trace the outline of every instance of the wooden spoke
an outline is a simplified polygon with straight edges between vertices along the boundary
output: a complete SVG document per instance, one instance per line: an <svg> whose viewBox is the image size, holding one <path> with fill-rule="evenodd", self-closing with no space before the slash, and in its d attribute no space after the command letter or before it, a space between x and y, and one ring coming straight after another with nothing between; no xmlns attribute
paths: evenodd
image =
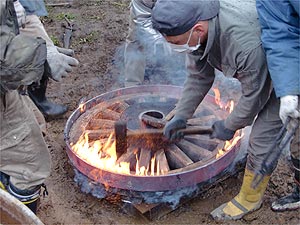
<svg viewBox="0 0 300 225"><path fill-rule="evenodd" d="M115 103L110 106L108 106L108 109L110 109L119 113L121 113L125 111L129 106L128 104L124 102L119 101Z"/></svg>
<svg viewBox="0 0 300 225"><path fill-rule="evenodd" d="M143 166L145 169L149 169L149 168L151 157L151 150L142 148L140 151L139 159L138 164L139 168L141 169Z"/></svg>
<svg viewBox="0 0 300 225"><path fill-rule="evenodd" d="M192 143L202 147L210 151L212 151L217 147L220 142L218 139L211 139L207 136L203 135L188 135L190 136L185 136L184 139Z"/></svg>
<svg viewBox="0 0 300 225"><path fill-rule="evenodd" d="M205 149L190 142L185 140L181 140L180 142L176 144L179 148L195 162L197 162L203 159L211 156L212 154L211 152L206 149Z"/></svg>
<svg viewBox="0 0 300 225"><path fill-rule="evenodd" d="M117 164L119 164L123 162L130 163L130 170L134 170L136 165L137 156L135 155L138 153L138 149L137 148L133 148L129 147L127 150L127 152L120 156L117 161Z"/></svg>
<svg viewBox="0 0 300 225"><path fill-rule="evenodd" d="M93 141L109 137L110 135L114 133L114 130L112 129L103 129L99 130L85 130L85 133L88 134L88 137L90 141Z"/></svg>
<svg viewBox="0 0 300 225"><path fill-rule="evenodd" d="M120 119L121 114L115 111L108 109L104 109L99 111L98 111L96 115L96 118L99 119L104 119L116 121Z"/></svg>
<svg viewBox="0 0 300 225"><path fill-rule="evenodd" d="M167 173L170 169L169 166L165 153L163 149L160 150L155 153L157 165L158 166L157 171L159 168L159 174L163 174Z"/></svg>
<svg viewBox="0 0 300 225"><path fill-rule="evenodd" d="M153 170L155 174L170 174L189 170L201 166L210 161L215 160L220 148L221 150L225 142L215 139L210 139L208 134L195 134L185 133L184 138L175 144L165 139L163 132L163 128L166 122L172 119L176 112L176 105L177 99L173 96L164 96L146 93L135 94L133 90L122 96L122 92L118 93L110 98L106 99L89 109L89 118L86 113L79 117L76 124L72 128L72 141L76 143L80 136L87 134L90 148L96 143L104 146L112 134L109 145L115 141L115 123L121 120L127 122L126 139L127 143L124 148L126 150L117 152L117 164L123 163L130 163L130 170L134 175L138 168L143 176L147 171L149 175ZM218 120L223 119L229 114L211 102L211 98L208 104L199 105L194 114L194 117L187 121L188 128L195 129L205 129L210 131L213 123ZM158 112L166 116L164 118L156 117L151 114L146 114L152 110ZM153 155L155 159L155 163L151 162ZM145 171L140 170L144 167ZM125 136L120 138L124 139Z"/></svg>
<svg viewBox="0 0 300 225"><path fill-rule="evenodd" d="M103 119L93 119L91 120L90 120L86 128L87 130L91 130L106 129L113 129L114 127L115 121L111 120Z"/></svg>
<svg viewBox="0 0 300 225"><path fill-rule="evenodd" d="M193 161L180 149L175 145L170 145L165 153L168 160L169 164L172 169L176 169L181 168L193 163Z"/></svg>

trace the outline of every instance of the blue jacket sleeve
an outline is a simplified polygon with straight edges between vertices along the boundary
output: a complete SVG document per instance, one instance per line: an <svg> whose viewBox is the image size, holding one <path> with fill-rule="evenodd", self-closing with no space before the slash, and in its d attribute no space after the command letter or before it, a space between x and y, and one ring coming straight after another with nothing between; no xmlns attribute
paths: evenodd
<svg viewBox="0 0 300 225"><path fill-rule="evenodd" d="M19 0L22 5L25 9L27 15L32 15L43 16L47 16L48 14L45 5L44 0Z"/></svg>
<svg viewBox="0 0 300 225"><path fill-rule="evenodd" d="M263 46L265 50L269 69L277 97L280 97L288 95L300 95L300 41L299 18L300 0L257 0L257 9L262 30L262 35L261 37Z"/></svg>

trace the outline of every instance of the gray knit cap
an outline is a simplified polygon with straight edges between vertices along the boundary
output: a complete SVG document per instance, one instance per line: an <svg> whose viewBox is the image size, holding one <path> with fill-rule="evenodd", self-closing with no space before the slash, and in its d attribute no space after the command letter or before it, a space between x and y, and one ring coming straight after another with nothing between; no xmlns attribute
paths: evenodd
<svg viewBox="0 0 300 225"><path fill-rule="evenodd" d="M219 0L157 0L156 4L152 10L152 18L153 28L157 30L163 34L167 36L173 36L180 35L186 32L192 28L198 21L208 20L214 17L218 14L220 6Z"/></svg>

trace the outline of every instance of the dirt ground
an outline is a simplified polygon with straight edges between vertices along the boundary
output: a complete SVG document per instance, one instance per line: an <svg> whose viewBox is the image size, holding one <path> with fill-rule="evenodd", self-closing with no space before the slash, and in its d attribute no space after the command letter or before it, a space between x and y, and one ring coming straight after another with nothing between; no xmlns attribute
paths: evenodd
<svg viewBox="0 0 300 225"><path fill-rule="evenodd" d="M81 65L59 83L51 81L46 95L53 101L67 105L70 110L60 119L48 121L48 133L46 138L52 158L52 170L51 175L46 181L49 193L47 197L41 199L41 204L37 214L40 219L46 224L216 224L209 216L210 212L219 205L229 200L238 193L242 180L242 173L235 177L230 178L218 184L206 193L182 205L174 211L155 221L149 221L141 217L129 213L121 202L112 203L104 199L98 199L88 194L82 193L74 181L74 171L68 160L65 148L65 144L63 135L64 127L68 118L82 100L86 100L98 95L122 86L122 52L128 27L129 5L130 0L100 0L70 1L64 0L71 3L71 7L48 7L49 16L43 19L48 32L57 45L62 45L61 37L63 32L62 25L64 14L75 23L76 30L72 39L71 48L76 52L76 56ZM274 174L265 194L262 208L241 220L230 224L300 224L300 215L299 211L279 213L271 212L270 205L272 201L292 190L292 178L287 160L282 160ZM52 1L48 0L47 3L55 3L63 1Z"/></svg>

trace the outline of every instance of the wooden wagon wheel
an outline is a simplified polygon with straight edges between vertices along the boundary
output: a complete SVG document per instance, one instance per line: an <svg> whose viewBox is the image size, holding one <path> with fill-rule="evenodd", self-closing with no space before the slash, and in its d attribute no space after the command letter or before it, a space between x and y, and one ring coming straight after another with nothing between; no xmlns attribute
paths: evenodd
<svg viewBox="0 0 300 225"><path fill-rule="evenodd" d="M140 120L140 114L150 112L160 114L159 119L170 120L174 114L175 110L175 105L178 99L154 94L144 93L146 94L131 94L119 96L118 98L108 100L97 105L89 110L89 117L81 119L81 125L84 129L84 132L88 134L90 144L97 140L104 144L108 140L108 136L113 132L115 122L121 120L126 120L129 125L129 129L139 129L144 126ZM146 149L143 145L136 147L128 143L128 147L126 152L119 156L117 163L126 162L130 163L130 170L135 174L136 166L141 167L150 168L154 155L157 164L159 164L159 170L155 167L155 174L172 174L196 168L216 158L219 149L222 149L224 142L210 138L204 135L189 135L177 143L164 146L156 152ZM216 105L212 103L208 104L204 102L197 109L194 114L193 118L189 119L187 123L189 127L206 126L211 126L214 121L222 119L227 114ZM73 135L75 138L79 135Z"/></svg>

